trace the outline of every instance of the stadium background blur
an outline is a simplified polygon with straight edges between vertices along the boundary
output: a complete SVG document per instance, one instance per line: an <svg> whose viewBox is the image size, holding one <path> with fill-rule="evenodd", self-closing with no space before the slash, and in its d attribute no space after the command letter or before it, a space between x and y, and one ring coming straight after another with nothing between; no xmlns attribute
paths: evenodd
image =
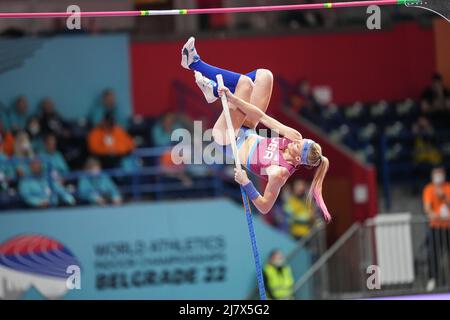
<svg viewBox="0 0 450 320"><path fill-rule="evenodd" d="M166 17L120 18L82 18L81 30L67 30L64 19L0 20L0 209L0 298L135 299L242 299L255 297L255 275L238 186L232 180L232 166L174 165L170 156L172 130L182 128L194 131L194 120L201 120L203 129L209 128L221 110L220 105L206 105L189 72L183 72L179 64L181 46L190 35L196 35L199 53L211 63L244 73L262 66L275 74L275 87L268 113L320 143L332 164L325 183L324 197L335 220L324 226L318 213L305 206L305 192L313 173L301 169L283 191L272 211L264 216L254 212L260 249L266 267L271 264L270 253L279 248L286 257L283 264L291 269L289 296L300 299L363 298L448 292L450 288L448 222L433 225L423 208L422 192L434 167L450 168L450 91L450 26L446 21L418 8L382 7L381 31L366 29L367 8ZM92 1L78 0L81 11L158 9L279 4L289 3L275 0L242 1L230 0ZM5 1L0 2L0 12L66 11L71 1ZM81 266L81 289L69 290L65 284L68 262ZM203 145L192 142L192 155ZM271 292L269 273L264 272Z"/></svg>

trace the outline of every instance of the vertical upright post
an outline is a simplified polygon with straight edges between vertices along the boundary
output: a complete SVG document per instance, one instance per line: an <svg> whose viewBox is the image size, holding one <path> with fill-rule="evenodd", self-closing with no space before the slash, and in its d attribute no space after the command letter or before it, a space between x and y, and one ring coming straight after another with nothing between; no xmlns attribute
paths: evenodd
<svg viewBox="0 0 450 320"><path fill-rule="evenodd" d="M262 270L260 262L259 251L257 246L256 237L254 230L253 222L251 213L251 209L248 197L242 187L240 187L243 203L245 208L248 228L251 242L256 272L259 291L261 300L266 300L266 295ZM233 125L231 119L227 98L224 94L221 99L227 126L227 130L229 141L231 145L236 168L240 171L242 169L240 161L236 144L236 139ZM222 75L217 75L217 80L219 88L224 86L223 79Z"/></svg>

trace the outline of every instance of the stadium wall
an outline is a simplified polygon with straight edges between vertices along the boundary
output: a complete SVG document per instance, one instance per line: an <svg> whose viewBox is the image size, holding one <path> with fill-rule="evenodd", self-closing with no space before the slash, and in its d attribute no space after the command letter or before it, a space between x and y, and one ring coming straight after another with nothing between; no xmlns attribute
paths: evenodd
<svg viewBox="0 0 450 320"><path fill-rule="evenodd" d="M122 108L125 115L131 115L129 60L129 48L128 35L113 35L91 36L83 35L61 36L49 38L2 40L0 42L2 61L2 67L9 67L7 72L0 73L0 101L9 107L18 95L26 95L29 100L31 112L33 112L41 99L48 95L53 99L59 112L68 118L78 118L86 116L89 110L98 100L102 90L109 87L116 91L118 107Z"/></svg>
<svg viewBox="0 0 450 320"><path fill-rule="evenodd" d="M20 291L18 297L33 299L49 297L58 285L50 283L53 278L42 274L49 271L44 259L57 259L57 263L50 262L53 269L65 262L64 258L68 256L70 261L77 261L81 268L81 290L65 290L58 298L71 299L244 299L256 285L255 270L245 215L242 207L224 199L206 200L206 201L142 203L106 208L93 207L61 208L49 210L29 210L21 212L2 212L0 218L0 295L8 295L15 288ZM266 259L270 251L277 247L288 254L295 246L295 242L255 217L255 228L262 259ZM37 236L50 238L59 243L48 249L44 239L29 246L20 245L21 239L13 240L19 236ZM296 278L308 269L310 258L304 251L294 267ZM28 268L25 272L24 265Z"/></svg>
<svg viewBox="0 0 450 320"><path fill-rule="evenodd" d="M410 98L417 98L428 83L436 67L435 46L433 28L420 26L416 23L403 23L394 28L376 31L318 34L230 39L198 39L197 46L202 58L212 64L244 73L249 72L257 68L267 68L273 71L275 77L280 76L292 82L298 81L299 77L309 79L313 85L326 85L332 87L335 103L349 103L359 100L365 102ZM182 70L180 64L180 50L184 41L167 41L165 42L132 42L131 47L131 63L133 82L133 93L135 112L140 114L156 116L167 110L176 106L176 95L172 83L175 78L194 88L193 74ZM275 88L273 101L277 104L281 91Z"/></svg>
<svg viewBox="0 0 450 320"><path fill-rule="evenodd" d="M443 76L446 87L450 87L450 40L450 24L446 21L442 19L434 19L434 32L436 47L437 65L437 69Z"/></svg>

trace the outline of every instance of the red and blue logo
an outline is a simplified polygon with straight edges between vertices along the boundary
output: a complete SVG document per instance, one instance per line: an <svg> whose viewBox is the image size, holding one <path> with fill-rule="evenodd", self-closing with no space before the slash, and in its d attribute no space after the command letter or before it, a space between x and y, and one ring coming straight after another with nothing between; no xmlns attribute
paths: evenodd
<svg viewBox="0 0 450 320"><path fill-rule="evenodd" d="M62 244L56 240L42 235L21 235L0 244L0 299L18 299L26 292L33 287L46 298L51 299L55 299L62 298L68 290L66 281L70 275L67 272L69 266L79 266L77 259L71 251Z"/></svg>

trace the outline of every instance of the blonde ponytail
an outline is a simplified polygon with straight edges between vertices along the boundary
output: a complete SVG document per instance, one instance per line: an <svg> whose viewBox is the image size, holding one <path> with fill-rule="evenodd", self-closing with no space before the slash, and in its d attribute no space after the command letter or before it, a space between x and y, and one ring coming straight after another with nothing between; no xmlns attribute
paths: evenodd
<svg viewBox="0 0 450 320"><path fill-rule="evenodd" d="M312 205L313 197L316 203L321 210L325 220L328 222L331 220L331 216L323 199L322 192L322 188L324 179L329 168L329 160L321 154L321 149L319 145L315 144L312 148L308 158L312 158L310 163L318 163L317 169L310 187L307 198L308 205Z"/></svg>

